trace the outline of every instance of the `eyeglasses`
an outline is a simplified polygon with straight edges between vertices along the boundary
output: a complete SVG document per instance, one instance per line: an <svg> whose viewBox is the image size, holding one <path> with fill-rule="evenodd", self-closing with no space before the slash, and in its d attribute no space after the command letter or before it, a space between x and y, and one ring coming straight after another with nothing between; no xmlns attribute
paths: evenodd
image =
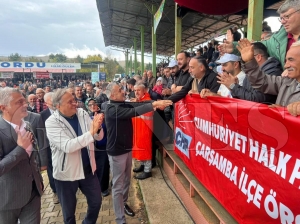
<svg viewBox="0 0 300 224"><path fill-rule="evenodd" d="M297 10L287 15L282 16L284 17L279 17L278 19L280 22L287 21L289 20L290 16L299 11L300 11L300 9Z"/></svg>
<svg viewBox="0 0 300 224"><path fill-rule="evenodd" d="M91 103L93 104L88 104L88 107L94 106L98 105L95 103Z"/></svg>
<svg viewBox="0 0 300 224"><path fill-rule="evenodd" d="M71 100L66 103L70 104L77 104L77 101L75 100Z"/></svg>

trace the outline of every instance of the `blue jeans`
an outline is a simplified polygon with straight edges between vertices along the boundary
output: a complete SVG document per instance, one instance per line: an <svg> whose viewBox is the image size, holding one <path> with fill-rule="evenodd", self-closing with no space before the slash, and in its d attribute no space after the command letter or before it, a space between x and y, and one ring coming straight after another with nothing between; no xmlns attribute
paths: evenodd
<svg viewBox="0 0 300 224"><path fill-rule="evenodd" d="M100 209L102 200L101 195L101 190L97 176L91 173L87 175L85 179L74 181L62 181L54 179L58 197L62 207L63 215L65 224L76 224L75 216L76 204L76 194L78 187L85 196L86 196L88 207L87 213L85 218L82 223L85 224L92 224L96 223Z"/></svg>

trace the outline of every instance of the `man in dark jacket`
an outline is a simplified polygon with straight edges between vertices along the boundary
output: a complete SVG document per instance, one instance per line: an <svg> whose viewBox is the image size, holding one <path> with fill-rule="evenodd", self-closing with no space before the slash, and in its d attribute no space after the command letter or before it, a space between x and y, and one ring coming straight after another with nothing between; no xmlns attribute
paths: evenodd
<svg viewBox="0 0 300 224"><path fill-rule="evenodd" d="M45 136L46 138L46 148L48 161L47 172L48 177L49 181L50 187L51 188L53 193L53 197L52 199L54 204L58 204L60 202L56 193L56 189L54 180L53 176L53 172L52 155L50 145L47 136ZM44 126L46 121L49 118L54 111L54 109L52 105L52 98L53 92L48 92L50 93L46 93L44 97L44 101L46 102L48 108L40 113Z"/></svg>
<svg viewBox="0 0 300 224"><path fill-rule="evenodd" d="M177 56L178 68L179 66L179 72L176 72L174 76L174 83L171 87L172 93L175 93L181 90L181 89L186 83L190 76L189 69L190 56L188 52L184 51L181 51Z"/></svg>
<svg viewBox="0 0 300 224"><path fill-rule="evenodd" d="M205 88L210 90L212 92L216 93L218 90L220 85L217 81L217 74L208 68L208 63L207 65L206 59L200 56L196 56L190 60L189 67L189 71L191 75L191 76L187 81L187 83L183 86L181 90L169 97L168 99L173 101L173 103L175 103L183 98L189 93L194 93L198 94L202 91L201 90Z"/></svg>
<svg viewBox="0 0 300 224"><path fill-rule="evenodd" d="M152 111L157 108L162 109L172 104L172 102L168 100L155 101L151 103L125 103L125 93L121 86L115 83L111 83L107 86L106 93L110 100L105 110L105 120L107 128L107 145L106 147L109 159L112 175L112 193L114 209L117 224L121 224L126 223L124 211L128 216L133 216L135 215L133 211L126 203L128 196L131 176L132 162L133 131L131 118Z"/></svg>

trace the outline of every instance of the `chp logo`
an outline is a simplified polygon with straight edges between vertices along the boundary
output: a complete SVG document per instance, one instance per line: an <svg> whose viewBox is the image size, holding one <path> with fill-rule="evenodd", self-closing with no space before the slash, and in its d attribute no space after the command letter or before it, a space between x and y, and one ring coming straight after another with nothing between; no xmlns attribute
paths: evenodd
<svg viewBox="0 0 300 224"><path fill-rule="evenodd" d="M180 128L176 127L175 132L175 144L178 149L185 155L189 158L189 149L192 138L184 133Z"/></svg>

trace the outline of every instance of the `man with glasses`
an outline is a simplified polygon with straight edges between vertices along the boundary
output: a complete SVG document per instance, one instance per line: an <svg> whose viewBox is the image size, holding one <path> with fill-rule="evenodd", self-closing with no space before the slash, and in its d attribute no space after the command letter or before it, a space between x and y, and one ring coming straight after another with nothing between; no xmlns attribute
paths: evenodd
<svg viewBox="0 0 300 224"><path fill-rule="evenodd" d="M292 44L300 39L300 0L286 0L280 7L277 11L280 15L279 20L282 25L281 29L277 32L273 34L271 38L261 42L266 46L271 57L274 57L281 61L281 66L284 67L285 61L285 57L287 52L290 48ZM219 46L219 50L223 53L233 53L235 54L239 52L236 50L237 42L232 42L229 37L228 40L223 44Z"/></svg>
<svg viewBox="0 0 300 224"><path fill-rule="evenodd" d="M53 170L53 176L58 197L62 207L64 223L72 224L76 223L75 215L76 205L76 195L78 187L86 197L88 205L87 213L83 223L96 223L101 205L101 191L97 175L95 174L96 168L94 149L94 141L103 139L103 131L101 127L104 116L101 114L95 114L92 122L87 112L80 108L77 109L76 101L73 95L66 91L68 89L58 89L53 95L52 100L52 104L55 110L51 116L46 121L46 130L52 152Z"/></svg>

